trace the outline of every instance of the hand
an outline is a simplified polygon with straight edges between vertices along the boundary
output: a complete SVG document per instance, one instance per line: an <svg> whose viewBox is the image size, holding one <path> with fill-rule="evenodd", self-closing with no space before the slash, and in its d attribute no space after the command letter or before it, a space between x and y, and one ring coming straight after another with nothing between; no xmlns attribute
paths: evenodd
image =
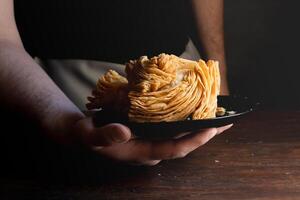
<svg viewBox="0 0 300 200"><path fill-rule="evenodd" d="M185 135L179 138L160 141L148 141L134 138L129 128L121 124L114 123L98 128L94 127L91 118L85 118L77 122L75 128L76 131L85 145L101 155L108 157L114 160L140 165L156 165L162 160L172 159L185 157L188 154L199 147L203 145L216 135L217 135L230 128L233 124L217 128L204 129L192 134Z"/></svg>

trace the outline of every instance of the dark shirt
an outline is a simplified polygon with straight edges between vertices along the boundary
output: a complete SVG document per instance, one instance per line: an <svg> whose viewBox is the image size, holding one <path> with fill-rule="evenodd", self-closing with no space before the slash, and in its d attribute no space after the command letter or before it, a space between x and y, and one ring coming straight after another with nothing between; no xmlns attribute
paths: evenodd
<svg viewBox="0 0 300 200"><path fill-rule="evenodd" d="M183 51L188 38L191 19L190 18L190 8L186 0L109 0L104 2L100 0L15 0L15 12L17 25L26 49L33 56L38 56L42 58L78 58L102 60L123 63L129 59L133 59L143 55L153 56L162 52L171 53L178 55Z"/></svg>

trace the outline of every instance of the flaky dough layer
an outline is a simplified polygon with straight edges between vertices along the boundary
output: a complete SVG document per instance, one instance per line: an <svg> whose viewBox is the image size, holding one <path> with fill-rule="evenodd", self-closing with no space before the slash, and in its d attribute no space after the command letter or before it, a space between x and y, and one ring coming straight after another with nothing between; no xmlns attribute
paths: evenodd
<svg viewBox="0 0 300 200"><path fill-rule="evenodd" d="M172 121L184 120L188 117L195 119L214 118L217 106L217 99L220 89L220 75L217 61L210 60L207 62L200 60L198 62L180 58L174 55L160 54L160 55L149 59L147 56L143 56L126 64L126 70L127 78L120 75L115 71L111 70L99 78L96 89L93 93L93 97L89 97L90 102L88 105L88 109L99 108L112 108L117 111L123 112L127 112L130 120L137 122L149 122Z"/></svg>

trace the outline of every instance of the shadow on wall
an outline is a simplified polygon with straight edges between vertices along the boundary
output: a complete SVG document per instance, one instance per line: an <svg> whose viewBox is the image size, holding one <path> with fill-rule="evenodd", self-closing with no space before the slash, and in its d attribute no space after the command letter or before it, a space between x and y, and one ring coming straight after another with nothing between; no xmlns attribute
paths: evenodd
<svg viewBox="0 0 300 200"><path fill-rule="evenodd" d="M225 1L225 35L231 92L235 94L247 95L257 99L267 108L300 108L300 73L299 58L300 30L298 24L298 20L300 16L298 1L268 0L261 1L256 0L252 1Z"/></svg>

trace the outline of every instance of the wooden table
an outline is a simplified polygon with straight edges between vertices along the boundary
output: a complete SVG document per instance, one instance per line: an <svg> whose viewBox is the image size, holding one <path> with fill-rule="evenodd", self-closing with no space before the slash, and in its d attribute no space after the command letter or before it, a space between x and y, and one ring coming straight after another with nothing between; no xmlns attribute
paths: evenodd
<svg viewBox="0 0 300 200"><path fill-rule="evenodd" d="M183 159L166 161L154 167L140 167L116 166L110 163L105 163L94 156L76 159L75 153L62 156L58 167L51 167L51 170L42 168L37 171L39 175L49 175L32 178L32 176L25 178L13 178L7 177L1 179L2 199L81 199L85 200L92 199L175 199L228 199L232 200L249 199L276 199L280 200L291 199L300 199L300 112L292 111L260 111L251 114L244 118L229 131L219 136ZM43 161L45 165L49 165L49 161ZM67 162L61 163L68 156ZM56 176L55 180L47 178ZM63 170L57 172L58 168Z"/></svg>

